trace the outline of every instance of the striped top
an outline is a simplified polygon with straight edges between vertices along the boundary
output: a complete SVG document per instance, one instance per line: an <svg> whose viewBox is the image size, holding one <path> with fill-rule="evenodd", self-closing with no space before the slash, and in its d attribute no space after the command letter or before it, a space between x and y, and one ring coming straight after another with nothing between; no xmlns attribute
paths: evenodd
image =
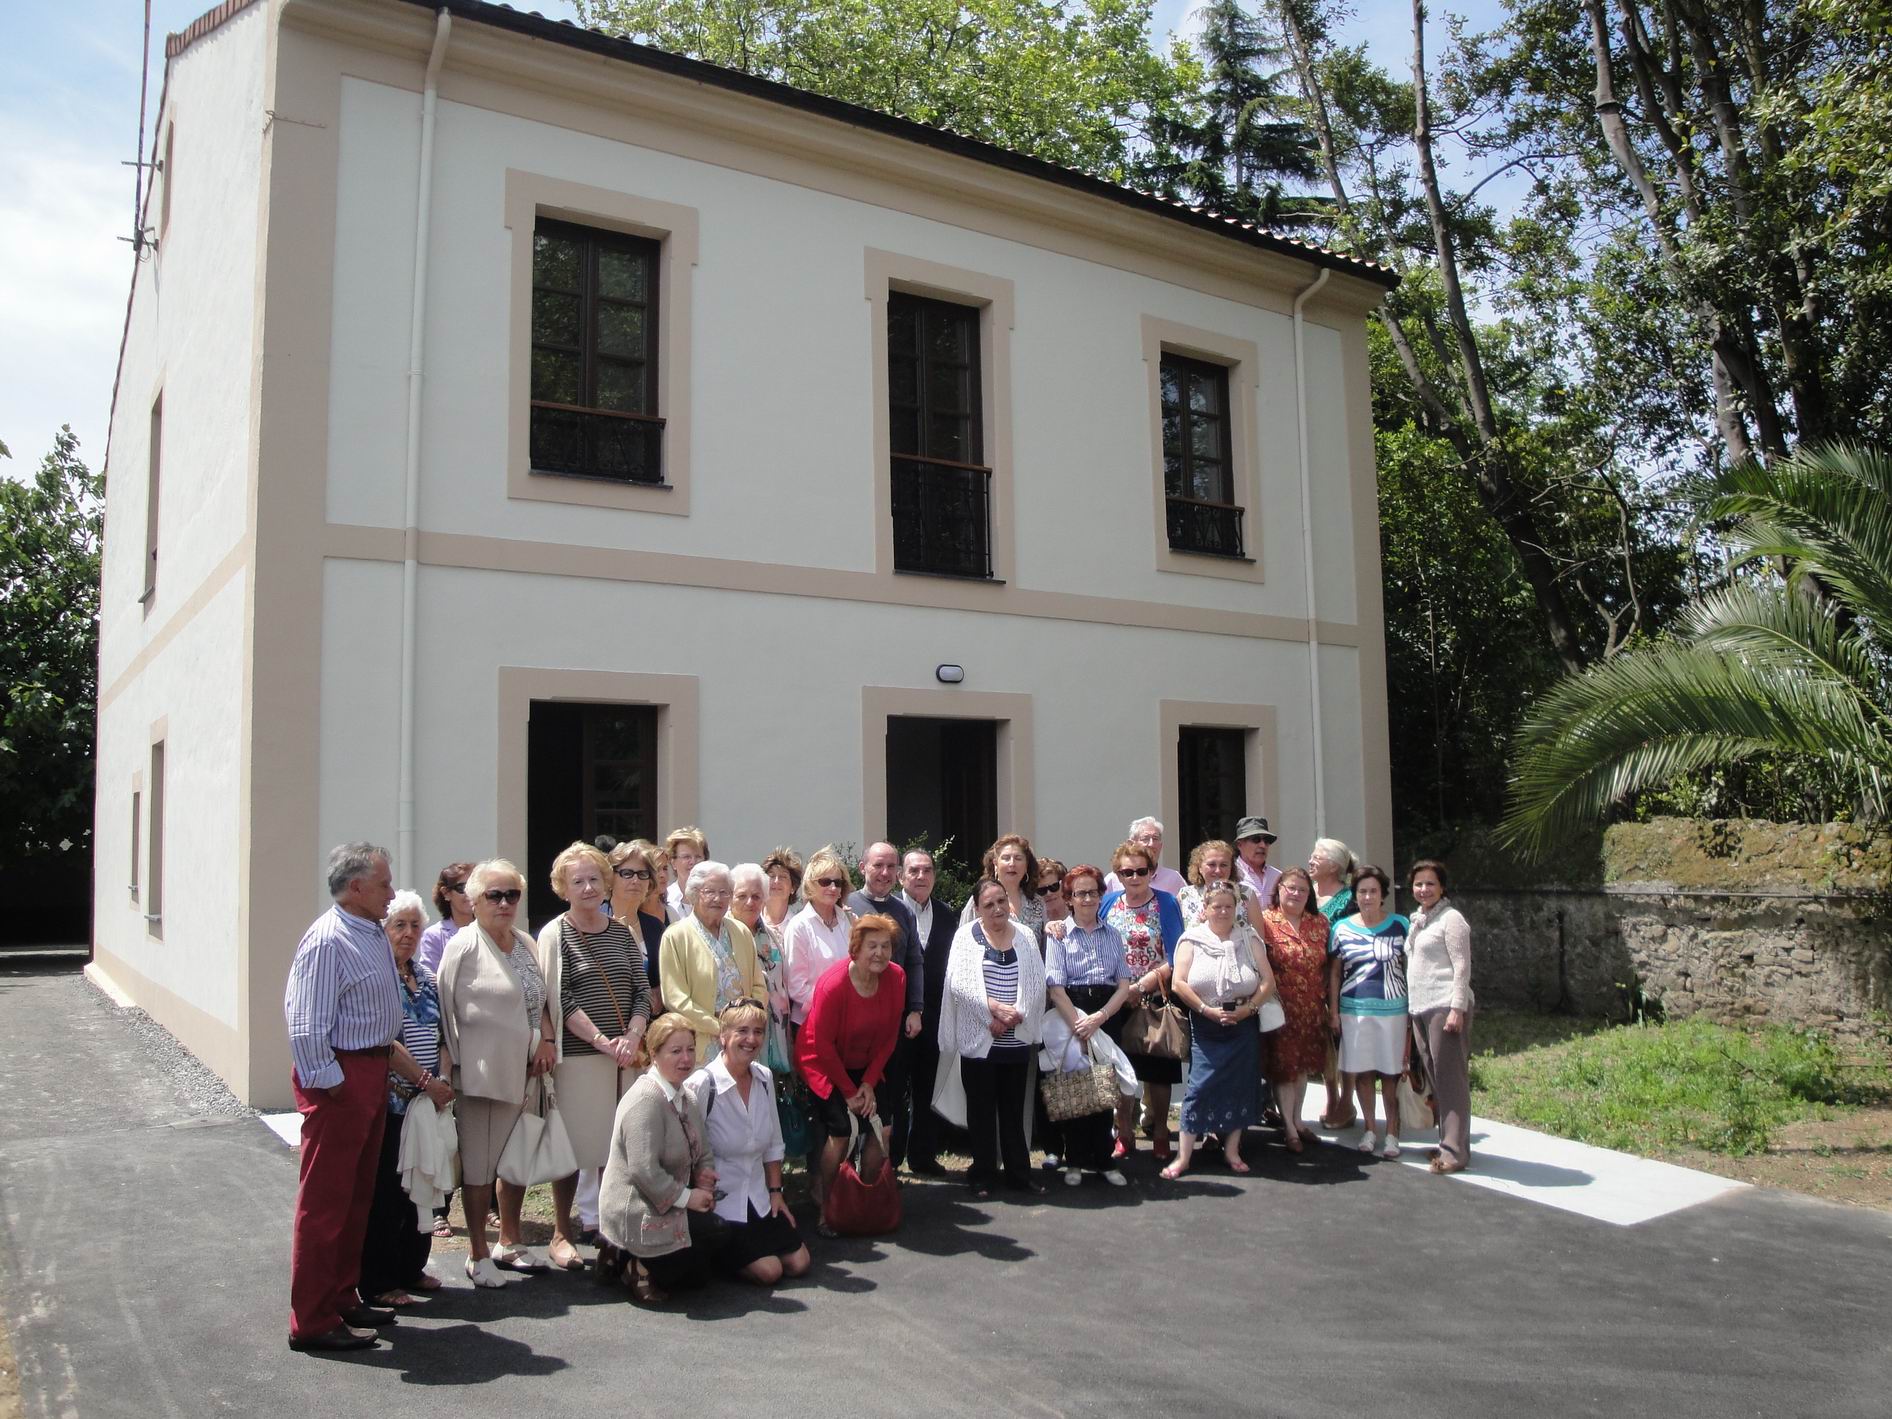
<svg viewBox="0 0 1892 1419"><path fill-rule="evenodd" d="M413 966L418 987L410 992L403 978L401 982L403 1022L399 1041L422 1069L431 1075L438 1069L440 1054L440 1013L435 975L416 961ZM408 1102L418 1091L391 1069L389 1107L391 1114L404 1114Z"/></svg>
<svg viewBox="0 0 1892 1419"><path fill-rule="evenodd" d="M608 1037L620 1036L634 1019L650 1017L651 997L642 954L626 925L611 919L600 933L587 933L574 926L567 915L560 920L561 960L560 1008L564 1011L562 1052L566 1057L598 1054L592 1043L575 1035L569 1023L574 1013L582 1010L596 1028Z"/></svg>
<svg viewBox="0 0 1892 1419"><path fill-rule="evenodd" d="M994 950L986 941L982 927L975 924L974 934L984 946L982 965L984 984L988 998L1015 1005L1018 999L1019 985L1019 963L1016 949ZM993 1037L992 1051L1026 1049L1026 1045L1016 1037L1015 1027L1008 1027L1003 1034Z"/></svg>
<svg viewBox="0 0 1892 1419"><path fill-rule="evenodd" d="M392 950L382 926L333 906L315 921L298 944L287 981L284 1008L291 1055L297 1079L304 1088L331 1088L343 1083L343 1071L333 1051L376 1049L390 1045L402 1028L401 993Z"/></svg>

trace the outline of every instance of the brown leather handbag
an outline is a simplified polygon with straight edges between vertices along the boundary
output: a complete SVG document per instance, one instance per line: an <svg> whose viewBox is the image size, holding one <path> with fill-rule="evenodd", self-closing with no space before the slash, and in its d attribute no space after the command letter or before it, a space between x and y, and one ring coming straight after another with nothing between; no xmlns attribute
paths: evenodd
<svg viewBox="0 0 1892 1419"><path fill-rule="evenodd" d="M1175 1003L1165 988L1160 991L1161 1005L1140 1004L1126 1012L1126 1021L1120 1043L1126 1053L1166 1059L1182 1060L1189 1055L1190 1039L1187 1011Z"/></svg>

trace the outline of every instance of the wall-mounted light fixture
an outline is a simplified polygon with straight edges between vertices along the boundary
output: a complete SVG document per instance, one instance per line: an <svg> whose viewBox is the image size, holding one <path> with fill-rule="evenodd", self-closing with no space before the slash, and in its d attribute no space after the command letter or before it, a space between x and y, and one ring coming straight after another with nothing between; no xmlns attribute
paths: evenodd
<svg viewBox="0 0 1892 1419"><path fill-rule="evenodd" d="M963 667L956 664L941 664L936 667L936 677L939 682L946 684L958 684L964 680L965 674Z"/></svg>

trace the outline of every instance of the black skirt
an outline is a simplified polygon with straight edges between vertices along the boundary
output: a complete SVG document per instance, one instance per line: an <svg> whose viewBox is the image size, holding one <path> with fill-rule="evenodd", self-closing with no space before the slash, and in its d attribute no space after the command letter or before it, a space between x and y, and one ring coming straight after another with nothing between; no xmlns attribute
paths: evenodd
<svg viewBox="0 0 1892 1419"><path fill-rule="evenodd" d="M752 1201L747 1208L747 1221L730 1225L727 1243L718 1258L719 1265L728 1272L737 1273L759 1259L772 1256L785 1257L801 1249L804 1244L796 1226L783 1217L772 1213L759 1215Z"/></svg>

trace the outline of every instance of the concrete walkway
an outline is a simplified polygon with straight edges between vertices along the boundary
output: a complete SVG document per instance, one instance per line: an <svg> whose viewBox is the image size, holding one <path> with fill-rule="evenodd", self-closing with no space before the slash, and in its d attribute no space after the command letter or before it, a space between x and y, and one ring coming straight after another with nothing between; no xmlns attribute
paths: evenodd
<svg viewBox="0 0 1892 1419"><path fill-rule="evenodd" d="M886 1242L819 1243L814 1280L768 1295L726 1286L661 1313L636 1309L581 1277L518 1278L505 1291L475 1294L449 1266L449 1289L372 1353L334 1360L285 1349L288 1225L295 1156L256 1119L214 1114L120 1013L73 974L0 970L0 1034L7 1042L0 1138L0 1302L20 1365L26 1415L304 1414L329 1419L408 1412L454 1416L609 1413L810 1415L963 1414L1441 1415L1880 1416L1886 1412L1886 1316L1892 1313L1892 1216L1743 1188L1637 1225L1619 1225L1324 1146L1295 1159L1272 1145L1250 1147L1254 1175L1237 1181L1213 1168L1179 1185L1159 1182L1145 1154L1127 1191L1058 1188L1044 1201L976 1206L952 1184L910 1186L907 1227Z"/></svg>

